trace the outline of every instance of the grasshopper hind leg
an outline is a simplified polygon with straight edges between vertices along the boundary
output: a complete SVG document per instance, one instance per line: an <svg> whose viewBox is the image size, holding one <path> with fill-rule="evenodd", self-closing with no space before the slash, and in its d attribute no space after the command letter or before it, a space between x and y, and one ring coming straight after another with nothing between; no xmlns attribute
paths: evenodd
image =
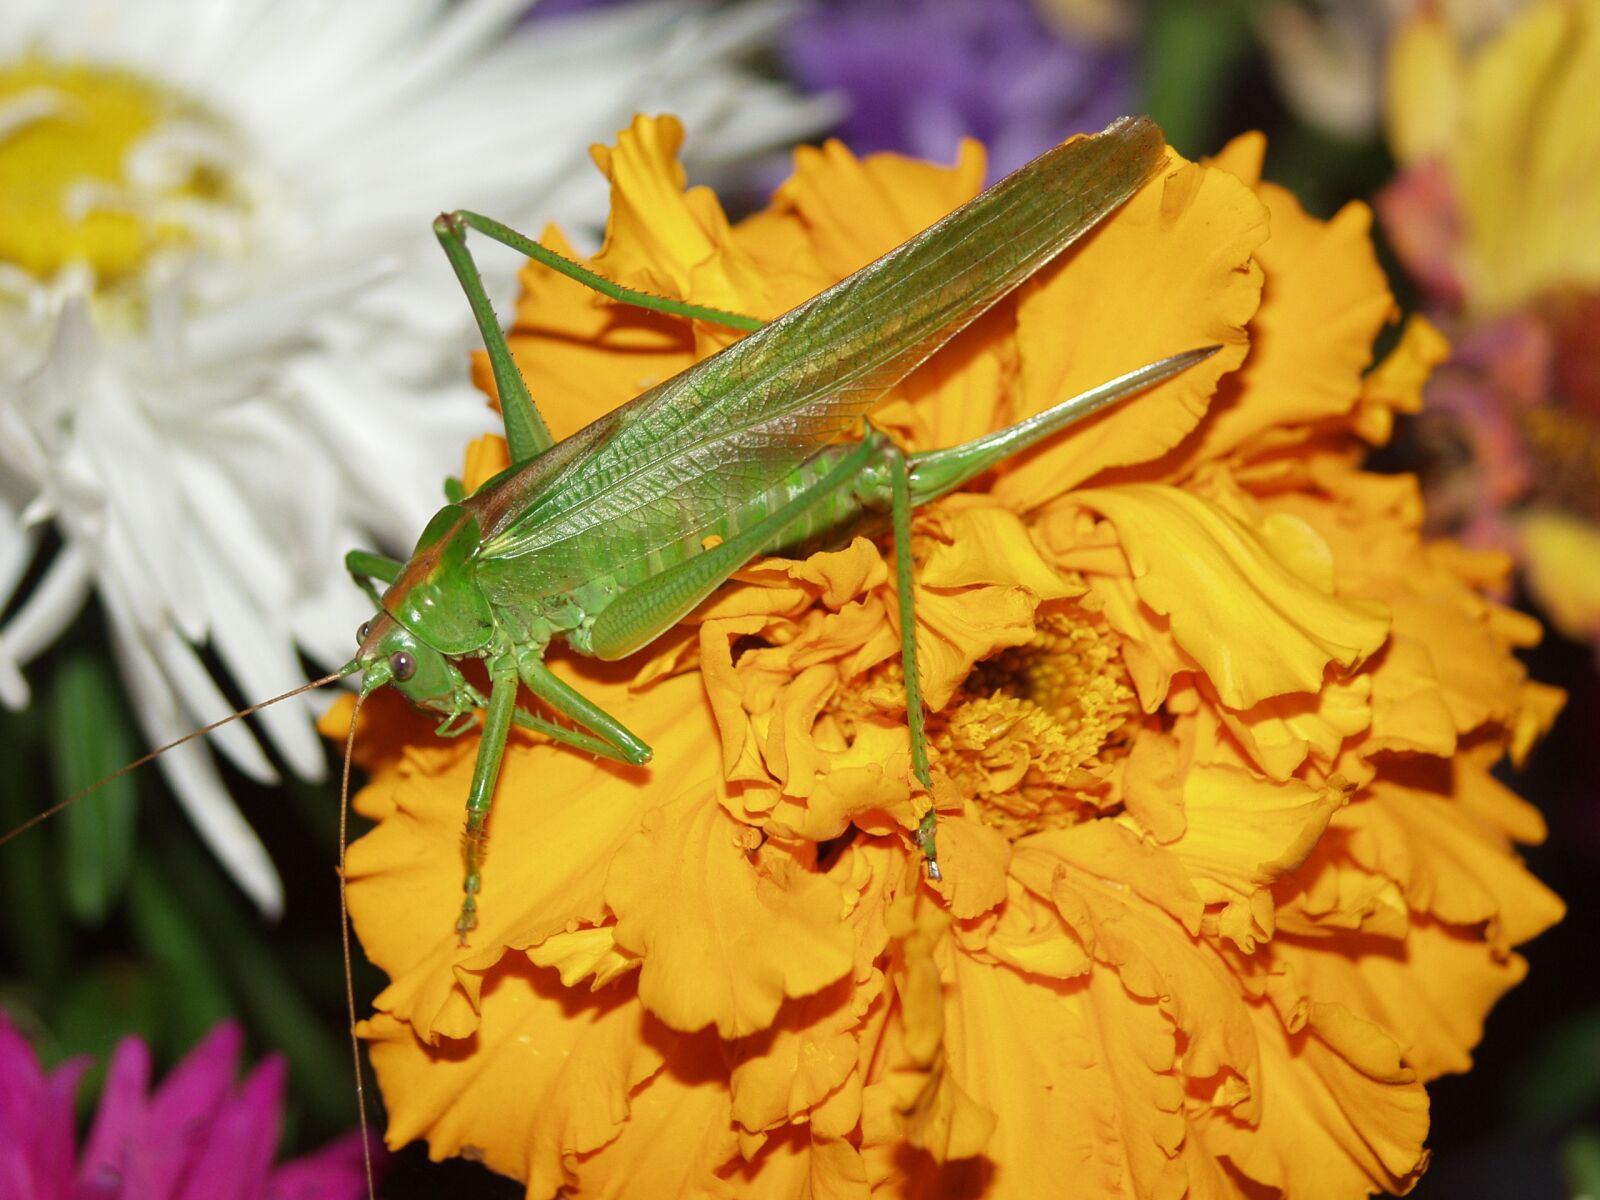
<svg viewBox="0 0 1600 1200"><path fill-rule="evenodd" d="M893 535L908 728L910 735L913 772L929 796L929 808L919 821L915 839L926 860L929 879L937 882L943 878L938 860L936 844L937 814L932 802L932 783L926 745L926 727L916 649L912 551L910 521L911 509L909 476L905 456L892 448L889 452L891 483Z"/></svg>

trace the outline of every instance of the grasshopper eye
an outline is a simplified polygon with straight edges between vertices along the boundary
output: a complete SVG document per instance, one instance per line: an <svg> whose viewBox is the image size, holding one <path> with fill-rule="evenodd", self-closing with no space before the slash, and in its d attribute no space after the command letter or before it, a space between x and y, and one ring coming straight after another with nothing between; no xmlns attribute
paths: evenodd
<svg viewBox="0 0 1600 1200"><path fill-rule="evenodd" d="M357 631L357 640L359 645L365 642L369 634L372 622L368 621L362 623Z"/></svg>
<svg viewBox="0 0 1600 1200"><path fill-rule="evenodd" d="M417 664L414 656L405 651L397 651L390 655L389 661L393 674L393 678L397 681L406 681L415 674Z"/></svg>

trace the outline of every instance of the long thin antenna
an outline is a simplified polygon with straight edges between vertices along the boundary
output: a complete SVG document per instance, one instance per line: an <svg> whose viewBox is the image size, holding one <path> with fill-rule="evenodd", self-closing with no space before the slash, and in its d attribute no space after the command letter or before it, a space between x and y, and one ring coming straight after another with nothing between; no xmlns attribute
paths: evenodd
<svg viewBox="0 0 1600 1200"><path fill-rule="evenodd" d="M358 1115L368 1200L375 1200L374 1174L359 1040L356 1031L356 1001L354 991L346 865L350 773L358 714L366 696L365 691L356 695L345 746L342 774L339 825L339 870L340 923L348 1024L358 1106Z"/></svg>
<svg viewBox="0 0 1600 1200"><path fill-rule="evenodd" d="M78 800L127 773L148 763L168 752L231 722L253 714L267 707L335 681L354 672L358 664L352 662L340 670L279 695L252 705L195 730L148 753L31 817L20 825L0 836L0 847L60 812Z"/></svg>

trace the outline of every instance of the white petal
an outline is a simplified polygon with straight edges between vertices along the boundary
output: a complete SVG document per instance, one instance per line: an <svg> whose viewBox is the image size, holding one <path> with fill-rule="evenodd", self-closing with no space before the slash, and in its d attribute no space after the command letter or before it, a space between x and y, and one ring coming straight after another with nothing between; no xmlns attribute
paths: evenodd
<svg viewBox="0 0 1600 1200"><path fill-rule="evenodd" d="M105 600L121 665L147 737L164 742L228 708L196 645L210 645L249 700L297 684L300 650L338 665L367 606L341 566L347 548L404 553L439 502L442 477L459 470L464 443L496 422L468 381L467 356L476 339L469 311L428 226L437 210L468 205L534 232L558 218L586 237L603 221L605 184L588 162L589 143L608 139L640 109L675 109L690 127L689 161L734 158L814 130L826 109L751 78L735 59L768 40L787 7L656 0L529 23L523 0L400 0L332 5L319 0L6 0L0 7L0 59L30 52L58 62L101 64L153 80L195 101L198 111L132 155L132 170L152 188L192 159L228 171L250 201L239 213L186 209L204 252L154 263L140 322L100 297L92 313L80 297L94 286L86 265L34 289L11 273L0 325L0 590L16 586L24 510L51 521ZM225 796L210 759L197 750L163 760L198 828L259 903L281 902L269 863ZM70 576L57 573L60 595L37 594L18 610L0 648L0 699L26 699L18 664L58 635ZM260 725L294 771L315 776L325 761L298 700L263 713ZM243 770L267 778L272 768L247 726L236 722L210 739ZM515 255L486 255L490 294L509 300Z"/></svg>
<svg viewBox="0 0 1600 1200"><path fill-rule="evenodd" d="M161 630L145 641L173 694L170 717L153 717L147 725L154 730L153 741L160 745L174 740L202 726L221 720L236 711L211 677L195 649L172 630ZM277 783L280 777L243 721L233 721L210 732L209 739L234 765L252 779L265 784Z"/></svg>
<svg viewBox="0 0 1600 1200"><path fill-rule="evenodd" d="M26 664L56 640L77 615L88 596L92 579L90 566L78 550L69 544L60 549L25 601L0 632L6 653L18 663Z"/></svg>
<svg viewBox="0 0 1600 1200"><path fill-rule="evenodd" d="M163 755L157 760L194 827L238 885L265 916L276 919L283 911L282 884L263 845L234 805L213 764L202 748L187 744Z"/></svg>
<svg viewBox="0 0 1600 1200"><path fill-rule="evenodd" d="M198 832L246 894L269 916L277 916L282 910L282 886L262 845L224 789L207 754L200 745L191 744L167 752L157 760ZM113 634L113 644L133 701L135 714L152 745L165 744L188 730L178 728L176 696L153 658L129 624L124 608L112 593L104 598Z"/></svg>
<svg viewBox="0 0 1600 1200"><path fill-rule="evenodd" d="M37 549L38 535L4 499L0 497L0 607L8 604L13 591L21 580Z"/></svg>

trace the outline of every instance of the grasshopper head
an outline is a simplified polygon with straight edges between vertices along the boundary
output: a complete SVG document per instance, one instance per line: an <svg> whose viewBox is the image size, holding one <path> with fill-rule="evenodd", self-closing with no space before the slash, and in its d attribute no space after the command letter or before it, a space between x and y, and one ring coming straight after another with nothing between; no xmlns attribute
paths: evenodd
<svg viewBox="0 0 1600 1200"><path fill-rule="evenodd" d="M364 624L358 632L360 644L356 657L362 671L362 693L366 694L387 683L393 683L412 703L448 712L455 711L451 699L466 686L463 676L444 654L423 642L391 616L380 612L374 619Z"/></svg>

